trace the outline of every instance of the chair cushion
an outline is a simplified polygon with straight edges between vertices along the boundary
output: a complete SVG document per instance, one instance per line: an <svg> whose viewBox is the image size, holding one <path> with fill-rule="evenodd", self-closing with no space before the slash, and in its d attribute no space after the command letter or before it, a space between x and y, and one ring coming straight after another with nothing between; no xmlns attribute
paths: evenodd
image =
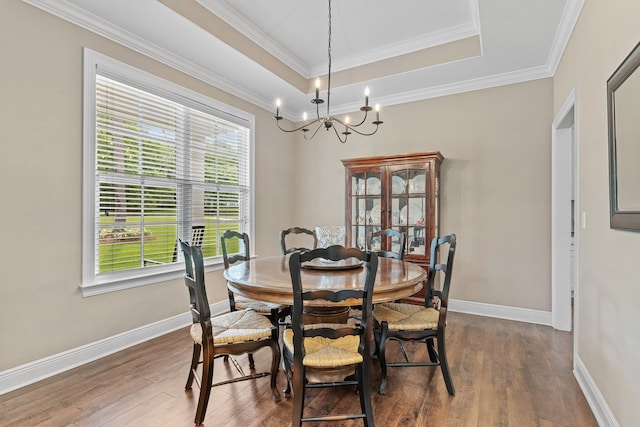
<svg viewBox="0 0 640 427"><path fill-rule="evenodd" d="M331 368L356 364L363 361L362 355L358 353L358 349L360 342L359 336L351 335L335 339L331 339L323 337L308 337L304 339L305 352L305 356L303 360L303 364L308 367L321 368ZM293 330L289 328L284 330L283 341L289 352L294 353L293 334ZM327 328L331 328L335 329L355 326L348 324L314 324L310 325L306 325L304 329Z"/></svg>
<svg viewBox="0 0 640 427"><path fill-rule="evenodd" d="M247 309L251 309L258 313L265 314L270 314L272 309L275 308L279 310L279 311L285 309L287 306L252 299L238 295L235 295L234 297L236 309L241 310Z"/></svg>
<svg viewBox="0 0 640 427"><path fill-rule="evenodd" d="M414 330L437 329L439 316L439 311L431 307L427 308L418 305L399 303L384 303L376 305L373 313L377 322L387 321L389 330Z"/></svg>
<svg viewBox="0 0 640 427"><path fill-rule="evenodd" d="M268 318L251 310L240 310L217 316L211 318L212 330L214 340L214 344L222 344L256 340L263 338L270 338L272 334L272 324ZM200 323L192 324L190 332L192 338L197 344L202 344L202 329Z"/></svg>

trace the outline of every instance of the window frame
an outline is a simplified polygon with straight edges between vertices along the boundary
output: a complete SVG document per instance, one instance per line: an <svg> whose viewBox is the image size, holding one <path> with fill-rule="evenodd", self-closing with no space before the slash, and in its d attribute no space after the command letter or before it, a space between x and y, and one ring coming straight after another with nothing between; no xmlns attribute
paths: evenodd
<svg viewBox="0 0 640 427"><path fill-rule="evenodd" d="M97 144L96 107L96 76L100 68L100 74L109 76L175 102L183 102L187 105L197 103L214 110L216 117L247 127L250 133L249 140L249 207L248 234L253 235L255 219L255 116L251 114L169 81L84 47L83 94L83 193L82 258L82 279L80 287L84 297L161 282L182 277L185 268L179 263L169 263L165 265L123 271L100 275L96 274L96 240L97 236L96 211L96 148ZM204 258L206 271L219 270L223 268L222 256ZM254 255L254 245L251 239L250 253Z"/></svg>

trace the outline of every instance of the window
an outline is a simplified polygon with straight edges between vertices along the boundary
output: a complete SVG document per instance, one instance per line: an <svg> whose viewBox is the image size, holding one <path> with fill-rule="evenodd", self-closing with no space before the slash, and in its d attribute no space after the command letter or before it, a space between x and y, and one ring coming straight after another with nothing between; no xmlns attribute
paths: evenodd
<svg viewBox="0 0 640 427"><path fill-rule="evenodd" d="M182 274L183 268L176 239L201 242L206 265L219 265L221 261L220 235L227 229L251 232L251 154L253 127L253 116L93 52L85 49L84 198L84 251L83 294L88 295L165 280Z"/></svg>

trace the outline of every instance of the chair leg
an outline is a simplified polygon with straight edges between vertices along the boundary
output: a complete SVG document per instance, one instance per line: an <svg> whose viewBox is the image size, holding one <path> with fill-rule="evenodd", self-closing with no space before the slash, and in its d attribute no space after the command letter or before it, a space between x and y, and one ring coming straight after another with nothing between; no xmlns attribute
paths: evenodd
<svg viewBox="0 0 640 427"><path fill-rule="evenodd" d="M203 361L201 385L198 403L194 423L197 425L201 425L204 420L210 396L212 386L213 378L214 359L212 354L209 354L209 352L206 348L203 355Z"/></svg>
<svg viewBox="0 0 640 427"><path fill-rule="evenodd" d="M381 370L381 382L379 388L379 394L383 395L385 394L387 371L385 352L387 340L387 332L388 326L387 322L382 322L381 326L380 335L380 340L378 352L378 360Z"/></svg>
<svg viewBox="0 0 640 427"><path fill-rule="evenodd" d="M275 341L271 341L270 345L272 353L271 375L270 384L273 400L276 402L280 401L281 399L279 392L277 388L277 376L279 368L280 360L280 349L277 340L273 340Z"/></svg>
<svg viewBox="0 0 640 427"><path fill-rule="evenodd" d="M254 358L252 353L248 353L249 366L251 370L255 369L255 363Z"/></svg>
<svg viewBox="0 0 640 427"><path fill-rule="evenodd" d="M293 386L292 420L292 427L300 427L302 423L302 418L305 394L305 378L304 368L300 368L297 372L295 372L295 366L292 380Z"/></svg>
<svg viewBox="0 0 640 427"><path fill-rule="evenodd" d="M285 375L286 383L286 387L283 391L285 397L290 397L291 395L291 372L292 372L290 363L289 363L284 347L283 349L282 357L283 365L283 370Z"/></svg>
<svg viewBox="0 0 640 427"><path fill-rule="evenodd" d="M447 389L450 395L455 395L455 389L452 380L447 360L445 343L444 330L439 328L437 337L438 353L440 365Z"/></svg>
<svg viewBox="0 0 640 427"><path fill-rule="evenodd" d="M194 373L198 365L201 352L201 346L194 342L193 347L193 351L191 364L187 381L185 386L185 390L188 390L192 388L193 380L194 382L195 373Z"/></svg>
<svg viewBox="0 0 640 427"><path fill-rule="evenodd" d="M371 400L370 382L369 367L367 362L363 362L358 367L358 391L362 413L365 414L364 423L364 427L373 427L374 425L373 414Z"/></svg>
<svg viewBox="0 0 640 427"><path fill-rule="evenodd" d="M437 363L438 361L437 353L436 352L434 346L433 338L427 338L426 340L426 344L429 357L431 363Z"/></svg>

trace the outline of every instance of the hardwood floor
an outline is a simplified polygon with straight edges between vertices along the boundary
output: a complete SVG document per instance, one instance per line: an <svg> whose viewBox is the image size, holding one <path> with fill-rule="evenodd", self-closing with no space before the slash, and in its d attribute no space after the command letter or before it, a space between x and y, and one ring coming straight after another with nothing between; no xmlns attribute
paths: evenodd
<svg viewBox="0 0 640 427"><path fill-rule="evenodd" d="M450 313L447 339L449 360L456 392L455 396L448 396L440 370L436 367L389 368L386 396L378 395L379 369L374 360L372 394L375 421L377 426L541 426L598 426L572 374L572 335L543 326L455 313ZM191 392L184 392L191 352L191 342L186 328L40 382L0 396L0 426L192 426L197 400L197 387ZM286 426L291 424L291 402L285 398L279 403L272 402L267 378L214 387L204 426ZM359 408L358 399L354 389L312 390L308 392L305 411L346 411ZM214 374L216 381L229 376L234 368L218 359ZM268 370L269 351L265 349L255 354L258 370ZM425 346L408 344L406 348L410 354L426 358ZM399 356L398 345L394 341L388 345L389 360ZM304 425L344 426L362 425L361 421ZM281 371L277 377L281 390L286 383ZM239 357L238 361L248 370L247 357Z"/></svg>

